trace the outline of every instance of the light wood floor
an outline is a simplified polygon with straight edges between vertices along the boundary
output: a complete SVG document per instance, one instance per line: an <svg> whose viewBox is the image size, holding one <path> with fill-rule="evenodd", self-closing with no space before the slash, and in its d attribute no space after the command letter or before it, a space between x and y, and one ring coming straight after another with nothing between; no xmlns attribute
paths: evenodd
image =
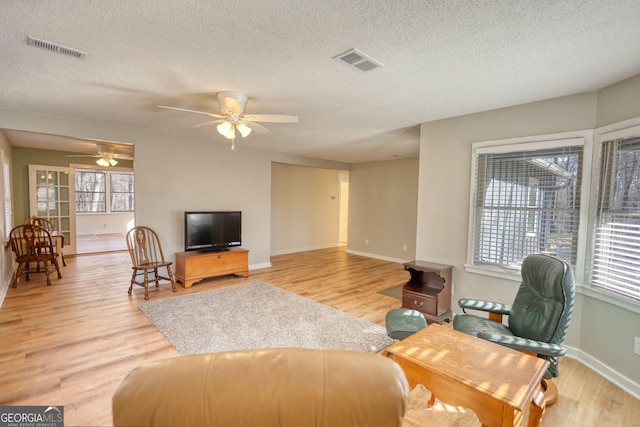
<svg viewBox="0 0 640 427"><path fill-rule="evenodd" d="M138 309L137 305L145 300L143 288L135 288L132 296L127 295L131 269L127 252L115 253L69 257L62 271L63 279L52 279L52 286L46 287L43 275L34 275L30 282L21 281L16 289L10 288L0 312L0 405L64 405L66 425L111 425L111 396L128 372L144 361L178 356L177 352ZM399 264L346 254L343 249L330 249L272 257L272 268L252 270L250 278L228 277L208 280L185 289L179 285L175 295L167 285L149 291L151 298L156 299L202 291L249 281L262 280L381 325L388 310L399 306L399 300L381 295L375 292L408 280L408 275ZM640 402L578 362L564 357L560 367L561 375L557 383L561 392L558 403L548 408L542 426L633 426L640 417Z"/></svg>
<svg viewBox="0 0 640 427"><path fill-rule="evenodd" d="M76 238L76 254L89 254L125 250L127 249L125 237L126 233L102 234L78 235Z"/></svg>

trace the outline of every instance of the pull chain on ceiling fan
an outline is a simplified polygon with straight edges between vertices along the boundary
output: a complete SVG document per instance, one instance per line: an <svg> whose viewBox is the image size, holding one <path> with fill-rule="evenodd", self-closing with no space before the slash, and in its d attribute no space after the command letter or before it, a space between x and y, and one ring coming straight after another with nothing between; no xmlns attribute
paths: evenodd
<svg viewBox="0 0 640 427"><path fill-rule="evenodd" d="M211 113L203 111L160 105L157 107L168 109L187 112L207 115L216 119L193 126L198 127L216 124L216 128L219 133L226 138L231 140L233 150L236 136L236 130L244 139L254 131L260 134L266 134L270 130L256 122L287 123L296 123L299 121L298 117L293 115L271 114L246 114L245 111L247 100L247 95L236 92L227 91L217 93L218 104L219 103L220 114Z"/></svg>

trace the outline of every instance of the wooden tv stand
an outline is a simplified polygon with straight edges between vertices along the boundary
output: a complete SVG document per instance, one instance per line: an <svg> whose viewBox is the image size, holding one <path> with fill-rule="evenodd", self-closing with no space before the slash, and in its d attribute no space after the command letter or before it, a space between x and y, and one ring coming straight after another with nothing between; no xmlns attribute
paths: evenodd
<svg viewBox="0 0 640 427"><path fill-rule="evenodd" d="M225 275L234 274L245 277L249 277L248 268L248 250L240 248L230 248L226 251L205 252L201 253L196 251L182 252L176 253L176 278L186 288L191 287L194 283L203 279Z"/></svg>

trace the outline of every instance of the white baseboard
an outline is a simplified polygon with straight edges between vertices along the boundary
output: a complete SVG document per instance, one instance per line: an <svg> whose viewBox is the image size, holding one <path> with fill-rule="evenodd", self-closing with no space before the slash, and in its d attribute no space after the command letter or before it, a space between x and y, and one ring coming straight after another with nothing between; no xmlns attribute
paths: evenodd
<svg viewBox="0 0 640 427"><path fill-rule="evenodd" d="M622 374L611 368L592 356L579 349L573 347L569 347L565 357L573 358L579 361L592 370L606 379L629 393L637 399L640 399L640 384L637 383L631 380Z"/></svg>
<svg viewBox="0 0 640 427"><path fill-rule="evenodd" d="M102 231L91 232L77 233L77 237L84 236L100 235L117 234L126 234L127 231L119 230L100 230Z"/></svg>
<svg viewBox="0 0 640 427"><path fill-rule="evenodd" d="M391 262L402 263L406 263L412 261L412 259L406 260L405 260L394 258L363 252L351 250L347 249L345 253L356 255L363 256L371 258L383 260Z"/></svg>
<svg viewBox="0 0 640 427"><path fill-rule="evenodd" d="M269 262L264 262L266 263L255 264L248 266L249 270L252 270L266 268L272 267L272 264Z"/></svg>
<svg viewBox="0 0 640 427"><path fill-rule="evenodd" d="M333 248L340 246L337 242L334 244L330 244L314 246L295 248L288 249L277 251L271 253L272 256L282 255L294 253L303 252L314 250Z"/></svg>

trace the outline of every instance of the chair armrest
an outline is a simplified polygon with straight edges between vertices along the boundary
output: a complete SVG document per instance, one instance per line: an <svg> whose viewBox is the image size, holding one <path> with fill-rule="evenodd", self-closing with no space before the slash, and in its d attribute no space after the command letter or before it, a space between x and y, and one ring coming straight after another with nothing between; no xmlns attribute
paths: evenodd
<svg viewBox="0 0 640 427"><path fill-rule="evenodd" d="M458 302L459 307L463 309L463 312L466 312L465 309L470 309L499 314L505 315L509 315L511 310L511 305L504 304L495 302L482 300L472 299L460 299Z"/></svg>
<svg viewBox="0 0 640 427"><path fill-rule="evenodd" d="M530 352L546 356L563 356L567 350L565 347L555 344L542 342L515 336L494 333L480 332L477 335L478 337L516 350Z"/></svg>

